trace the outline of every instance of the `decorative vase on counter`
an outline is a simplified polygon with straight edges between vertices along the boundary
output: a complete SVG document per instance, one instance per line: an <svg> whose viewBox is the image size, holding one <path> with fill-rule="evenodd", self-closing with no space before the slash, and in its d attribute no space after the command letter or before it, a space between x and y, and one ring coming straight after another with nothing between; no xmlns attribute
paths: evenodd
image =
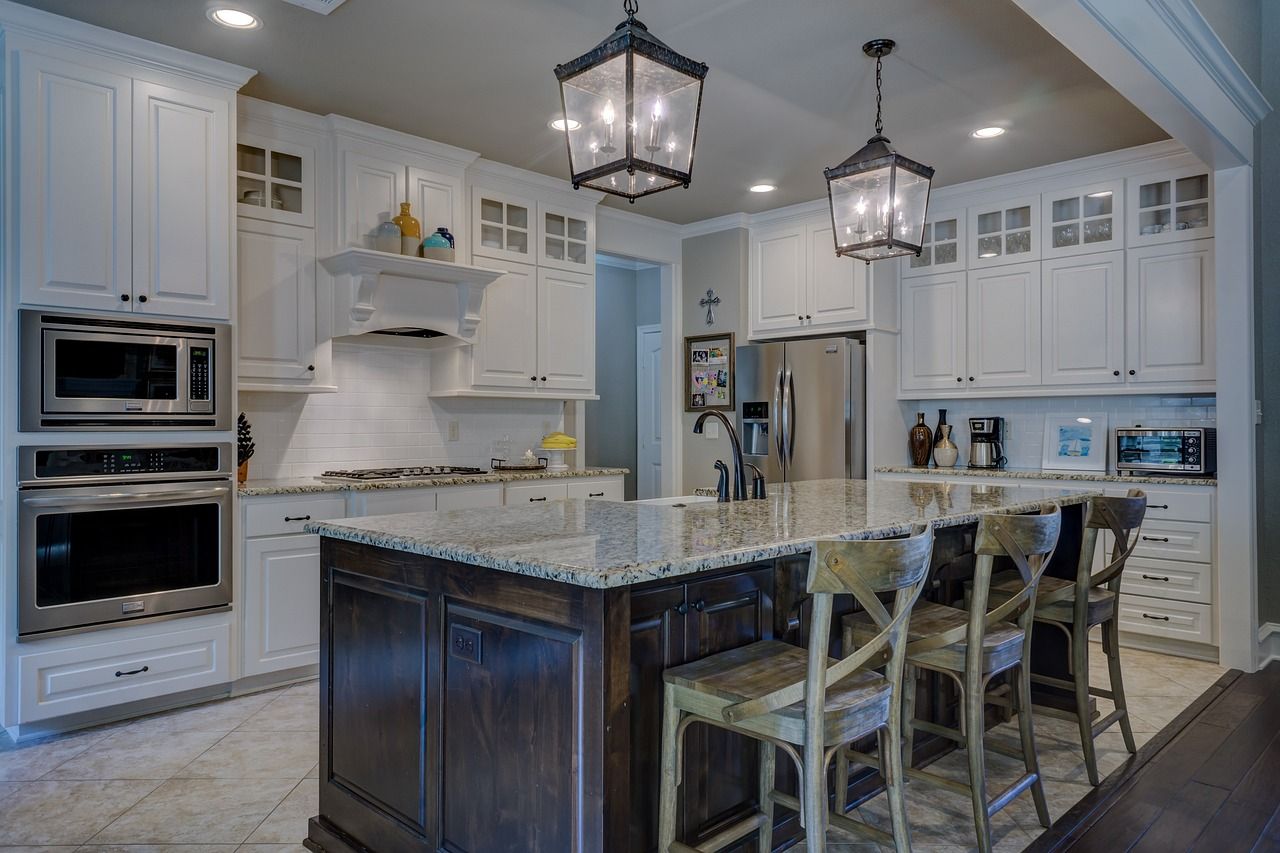
<svg viewBox="0 0 1280 853"><path fill-rule="evenodd" d="M374 231L374 250L400 255L402 247L402 236L400 227L395 221L387 220L380 223Z"/></svg>
<svg viewBox="0 0 1280 853"><path fill-rule="evenodd" d="M401 202L400 207L400 214L391 220L401 229L401 244L400 253L404 255L417 256L422 237L420 221L411 215L411 202Z"/></svg>
<svg viewBox="0 0 1280 853"><path fill-rule="evenodd" d="M952 425L940 423L939 430L933 450L933 456L935 465L940 468L950 468L956 465L958 458L958 447L951 438Z"/></svg>
<svg viewBox="0 0 1280 853"><path fill-rule="evenodd" d="M452 237L446 228L441 227L424 239L421 244L421 254L423 258L452 262L454 261L454 249Z"/></svg>
<svg viewBox="0 0 1280 853"><path fill-rule="evenodd" d="M947 425L947 409L939 409L939 415L937 425L934 429L933 434L933 439L935 448L943 439L943 427Z"/></svg>
<svg viewBox="0 0 1280 853"><path fill-rule="evenodd" d="M921 411L917 416L917 423L909 430L908 441L911 462L914 467L927 467L933 446L933 433L925 423L925 414Z"/></svg>

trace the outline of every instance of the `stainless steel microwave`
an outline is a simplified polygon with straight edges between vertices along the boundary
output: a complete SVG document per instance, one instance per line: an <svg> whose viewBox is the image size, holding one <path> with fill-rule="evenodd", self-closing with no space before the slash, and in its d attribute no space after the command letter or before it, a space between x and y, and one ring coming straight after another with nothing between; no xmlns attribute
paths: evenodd
<svg viewBox="0 0 1280 853"><path fill-rule="evenodd" d="M106 429L196 429L229 430L232 426L230 325L203 322L137 319L107 315L79 315L52 311L20 310L20 426L23 431Z"/></svg>
<svg viewBox="0 0 1280 853"><path fill-rule="evenodd" d="M1189 428L1146 428L1136 427L1116 429L1116 466L1118 474L1129 475L1172 473L1182 476L1197 476L1210 477L1216 474L1216 429L1203 427Z"/></svg>

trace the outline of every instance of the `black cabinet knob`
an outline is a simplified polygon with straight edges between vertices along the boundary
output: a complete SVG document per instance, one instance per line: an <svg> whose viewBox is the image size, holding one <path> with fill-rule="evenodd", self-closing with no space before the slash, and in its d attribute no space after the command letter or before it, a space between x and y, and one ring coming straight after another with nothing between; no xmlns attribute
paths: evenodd
<svg viewBox="0 0 1280 853"><path fill-rule="evenodd" d="M314 372L316 368L315 369L315 365L308 365L306 369L310 372Z"/></svg>
<svg viewBox="0 0 1280 853"><path fill-rule="evenodd" d="M536 382L537 380L536 374L532 376L530 376L530 381Z"/></svg>
<svg viewBox="0 0 1280 853"><path fill-rule="evenodd" d="M138 301L141 303L146 303L148 300L148 298L145 294L138 297Z"/></svg>
<svg viewBox="0 0 1280 853"><path fill-rule="evenodd" d="M129 302L131 298L129 294L122 293L120 296L120 300L123 302Z"/></svg>
<svg viewBox="0 0 1280 853"><path fill-rule="evenodd" d="M969 376L968 379L969 382L974 382L975 380L976 379L972 376Z"/></svg>
<svg viewBox="0 0 1280 853"><path fill-rule="evenodd" d="M545 376L540 377L540 379L541 382L545 382L547 381L547 377Z"/></svg>
<svg viewBox="0 0 1280 853"><path fill-rule="evenodd" d="M1116 371L1113 371L1113 376L1119 377L1122 373L1118 370L1114 370Z"/></svg>
<svg viewBox="0 0 1280 853"><path fill-rule="evenodd" d="M812 316L808 314L806 314L805 317L806 320L811 320L812 318Z"/></svg>
<svg viewBox="0 0 1280 853"><path fill-rule="evenodd" d="M961 383L964 381L963 378L964 377L958 377L957 376L956 381Z"/></svg>
<svg viewBox="0 0 1280 853"><path fill-rule="evenodd" d="M699 612L703 612L706 606L705 601L700 599L694 604L694 609Z"/></svg>
<svg viewBox="0 0 1280 853"><path fill-rule="evenodd" d="M798 321L802 321L804 320L804 316L802 315L797 315L797 319Z"/></svg>
<svg viewBox="0 0 1280 853"><path fill-rule="evenodd" d="M1128 375L1132 376L1136 375L1136 370L1131 369L1128 371Z"/></svg>
<svg viewBox="0 0 1280 853"><path fill-rule="evenodd" d="M683 601L677 605L673 608L675 612L681 615L687 615L689 608L687 602Z"/></svg>

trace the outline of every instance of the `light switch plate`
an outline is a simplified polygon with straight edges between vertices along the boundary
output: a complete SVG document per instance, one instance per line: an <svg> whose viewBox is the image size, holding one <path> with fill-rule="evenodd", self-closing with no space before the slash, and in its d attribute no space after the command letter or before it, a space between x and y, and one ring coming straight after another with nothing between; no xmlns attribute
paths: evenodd
<svg viewBox="0 0 1280 853"><path fill-rule="evenodd" d="M711 440L720 438L720 422L716 420L708 420L704 425L704 434L707 439Z"/></svg>

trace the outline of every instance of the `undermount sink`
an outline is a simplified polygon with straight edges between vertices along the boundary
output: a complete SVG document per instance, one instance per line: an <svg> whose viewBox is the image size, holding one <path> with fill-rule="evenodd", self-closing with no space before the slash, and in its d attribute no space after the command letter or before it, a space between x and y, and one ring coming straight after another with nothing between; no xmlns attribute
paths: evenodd
<svg viewBox="0 0 1280 853"><path fill-rule="evenodd" d="M701 503L716 502L717 498L713 496L697 495L681 496L638 500L633 502L644 504L661 506L678 507L688 505Z"/></svg>

